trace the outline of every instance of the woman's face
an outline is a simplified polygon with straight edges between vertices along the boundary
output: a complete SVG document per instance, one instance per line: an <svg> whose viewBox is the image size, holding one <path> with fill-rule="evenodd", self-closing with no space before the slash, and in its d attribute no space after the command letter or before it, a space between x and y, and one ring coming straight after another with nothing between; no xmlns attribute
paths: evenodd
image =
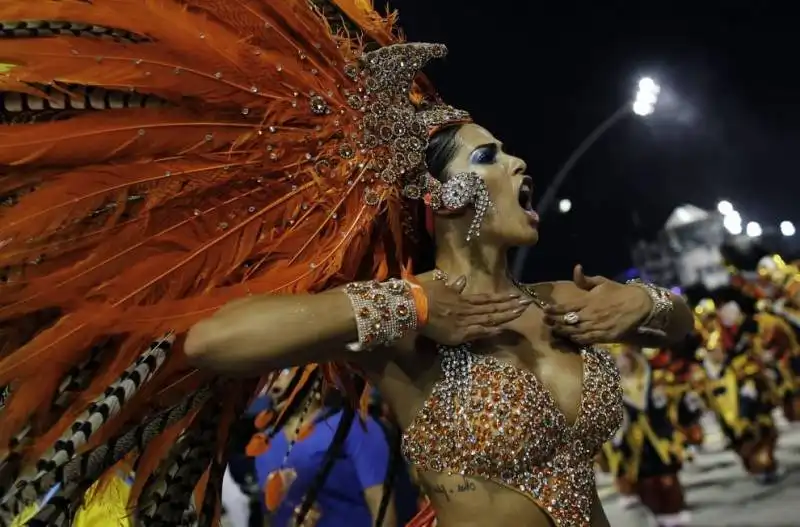
<svg viewBox="0 0 800 527"><path fill-rule="evenodd" d="M480 232L480 241L506 246L521 245L530 245L537 242L539 218L532 206L533 196L533 179L525 174L526 164L520 159L504 152L502 143L484 128L474 124L468 124L461 127L456 136L459 148L447 168L449 175L465 172L473 172L483 179L486 184L493 207L485 215ZM471 216L464 223L466 232Z"/></svg>

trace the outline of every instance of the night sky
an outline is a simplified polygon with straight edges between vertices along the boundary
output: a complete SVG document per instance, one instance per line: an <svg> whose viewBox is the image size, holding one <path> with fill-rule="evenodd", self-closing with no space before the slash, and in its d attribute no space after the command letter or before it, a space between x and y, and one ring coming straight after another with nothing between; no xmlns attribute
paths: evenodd
<svg viewBox="0 0 800 527"><path fill-rule="evenodd" d="M572 151L590 131L631 97L641 76L651 76L662 85L662 99L654 115L644 120L631 115L608 132L580 161L559 194L572 200L574 209L566 216L554 212L543 219L540 244L530 256L524 277L529 280L569 279L574 263L583 263L588 273L612 276L629 267L629 246L635 239L654 236L674 208L688 202L711 210L719 199L730 199L746 220L756 220L766 228L788 219L800 225L800 81L798 53L797 18L790 2L712 1L679 2L589 1L546 3L506 0L475 2L448 0L395 0L390 4L400 11L400 23L410 41L444 42L450 48L448 59L426 70L447 102L470 111L475 119L506 143L508 150L526 160L540 195Z"/></svg>

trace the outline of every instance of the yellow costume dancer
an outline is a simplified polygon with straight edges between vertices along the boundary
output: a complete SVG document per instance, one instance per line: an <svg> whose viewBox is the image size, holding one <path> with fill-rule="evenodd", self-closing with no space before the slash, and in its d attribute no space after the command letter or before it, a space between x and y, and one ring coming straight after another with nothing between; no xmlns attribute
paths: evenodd
<svg viewBox="0 0 800 527"><path fill-rule="evenodd" d="M676 430L674 437L674 450L679 451L685 451L685 459L692 459L695 447L702 446L704 434L700 421L705 407L701 396L696 390L692 380L694 371L700 366L693 358L697 347L698 335L690 335L686 342L673 346L673 349L644 349L643 352L656 376L663 382L664 388L671 402L669 417ZM687 357L689 347L692 355Z"/></svg>
<svg viewBox="0 0 800 527"><path fill-rule="evenodd" d="M775 315L762 311L753 316L758 324L758 340L756 349L760 350L761 358L771 374L776 392L776 396L783 408L784 414L789 421L800 421L800 343L793 328L783 319Z"/></svg>
<svg viewBox="0 0 800 527"><path fill-rule="evenodd" d="M684 492L677 475L681 469L684 453L674 421L682 398L681 394L673 389L675 380L671 372L652 368L639 349L627 346L612 346L622 377L622 384L624 393L625 417L622 428L612 442L611 469L617 480L621 494L635 494L643 504L655 515L659 525L674 527L688 523L688 514L685 509Z"/></svg>
<svg viewBox="0 0 800 527"><path fill-rule="evenodd" d="M744 315L735 302L729 302L718 310L716 317L704 320L704 328L709 329L701 351L703 362L703 370L698 380L710 410L714 412L731 448L739 455L746 470L764 482L773 482L777 474L777 464L773 455L778 434L771 414L775 401L775 388L759 356L758 345L758 326L755 320Z"/></svg>
<svg viewBox="0 0 800 527"><path fill-rule="evenodd" d="M770 312L785 318L793 325L796 331L800 331L800 268L794 264L787 264L778 254L763 257L759 262L757 268L761 289L767 297L767 307Z"/></svg>

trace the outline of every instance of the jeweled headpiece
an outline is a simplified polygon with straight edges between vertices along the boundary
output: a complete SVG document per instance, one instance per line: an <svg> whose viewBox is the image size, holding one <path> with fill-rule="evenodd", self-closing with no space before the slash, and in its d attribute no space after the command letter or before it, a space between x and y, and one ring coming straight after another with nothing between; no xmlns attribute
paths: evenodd
<svg viewBox="0 0 800 527"><path fill-rule="evenodd" d="M410 97L415 76L420 69L433 59L445 57L447 49L442 44L409 43L390 46L365 54L360 62L361 70L353 66L347 67L346 71L353 80L364 83L364 95L348 94L348 103L354 108L364 113L362 146L372 151L372 159L367 169L378 176L385 185L403 185L406 198L418 199L424 195L425 153L430 133L449 124L468 122L470 118L469 113L444 104L414 104ZM377 188L369 188L366 197L368 204L377 204L383 185L379 184Z"/></svg>

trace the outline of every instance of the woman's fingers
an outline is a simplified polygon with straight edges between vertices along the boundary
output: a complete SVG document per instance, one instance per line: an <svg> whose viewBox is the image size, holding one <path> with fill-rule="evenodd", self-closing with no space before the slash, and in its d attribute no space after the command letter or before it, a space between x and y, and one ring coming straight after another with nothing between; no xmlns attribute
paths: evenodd
<svg viewBox="0 0 800 527"><path fill-rule="evenodd" d="M461 294L466 286L467 281L466 276L463 275L458 277L455 281L447 286L451 288L458 293Z"/></svg>
<svg viewBox="0 0 800 527"><path fill-rule="evenodd" d="M509 300L520 299L522 295L518 293L509 293L507 294L482 294L462 295L462 300L473 305L482 305L502 303ZM533 302L532 298L530 302Z"/></svg>
<svg viewBox="0 0 800 527"><path fill-rule="evenodd" d="M561 316L571 312L578 312L587 308L588 304L584 302L577 302L569 304L552 304L547 306L544 310L547 315L552 316Z"/></svg>
<svg viewBox="0 0 800 527"><path fill-rule="evenodd" d="M493 328L512 321L520 317L526 310L526 306L519 306L513 309L483 314L465 316L459 320L459 324L463 327L471 328L476 326L480 327Z"/></svg>
<svg viewBox="0 0 800 527"><path fill-rule="evenodd" d="M469 316L474 315L487 314L501 312L513 311L520 308L524 308L532 304L535 300L527 298L521 298L509 299L506 296L503 300L499 299L491 303L475 304L469 304L463 307L462 313Z"/></svg>

